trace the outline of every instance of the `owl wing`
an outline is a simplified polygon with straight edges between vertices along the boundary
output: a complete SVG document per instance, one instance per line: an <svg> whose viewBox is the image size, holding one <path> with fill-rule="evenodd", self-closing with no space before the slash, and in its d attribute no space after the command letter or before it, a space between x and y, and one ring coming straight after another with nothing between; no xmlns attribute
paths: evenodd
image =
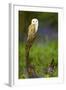
<svg viewBox="0 0 66 90"><path fill-rule="evenodd" d="M33 38L35 33L35 26L36 25L33 24L29 25L28 32L28 40Z"/></svg>
<svg viewBox="0 0 66 90"><path fill-rule="evenodd" d="M28 31L28 35L31 34L35 33L35 26L36 25L33 24L29 25Z"/></svg>

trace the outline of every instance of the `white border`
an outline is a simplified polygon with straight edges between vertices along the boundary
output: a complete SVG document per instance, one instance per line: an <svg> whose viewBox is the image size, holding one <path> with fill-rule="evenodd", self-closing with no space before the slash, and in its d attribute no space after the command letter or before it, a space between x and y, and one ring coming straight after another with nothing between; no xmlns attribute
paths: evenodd
<svg viewBox="0 0 66 90"><path fill-rule="evenodd" d="M29 86L32 85L36 85L49 84L62 83L63 81L63 39L62 41L63 33L63 9L62 8L54 7L47 7L33 6L28 6L16 5L12 5L12 18L11 19L13 20L11 21L12 23L11 22L12 26L11 30L12 28L11 36L12 34L11 38L12 42L11 41L12 45L11 44L12 48L12 58L13 56L12 60L11 65L12 63L11 69L12 67L11 72L12 72L11 79L12 77L10 85L12 86L13 85L26 85L24 86L29 85ZM18 79L18 12L19 10L24 11L34 11L38 12L36 11L43 12L58 12L58 41L59 41L58 45L59 49L58 50L58 56L59 54L58 58L59 62L58 68L59 70L58 74L58 77L52 78L43 78L39 79L41 78L37 79L20 79L22 80Z"/></svg>

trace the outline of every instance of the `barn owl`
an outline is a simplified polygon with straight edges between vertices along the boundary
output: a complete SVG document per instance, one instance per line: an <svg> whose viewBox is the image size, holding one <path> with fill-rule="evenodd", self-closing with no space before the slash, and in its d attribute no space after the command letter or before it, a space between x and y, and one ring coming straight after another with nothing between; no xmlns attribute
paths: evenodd
<svg viewBox="0 0 66 90"><path fill-rule="evenodd" d="M34 36L38 30L38 19L35 18L31 20L31 23L28 28L28 36L27 40L31 40Z"/></svg>

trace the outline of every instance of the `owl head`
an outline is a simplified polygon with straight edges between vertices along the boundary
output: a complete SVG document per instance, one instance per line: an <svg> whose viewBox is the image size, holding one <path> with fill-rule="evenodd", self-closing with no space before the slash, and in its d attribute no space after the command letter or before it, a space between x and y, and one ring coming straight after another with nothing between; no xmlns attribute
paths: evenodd
<svg viewBox="0 0 66 90"><path fill-rule="evenodd" d="M35 32L37 32L38 28L38 19L34 18L30 21L32 22L30 23L35 25Z"/></svg>
<svg viewBox="0 0 66 90"><path fill-rule="evenodd" d="M33 20L32 18L31 24L39 25L38 24L38 19L34 18Z"/></svg>

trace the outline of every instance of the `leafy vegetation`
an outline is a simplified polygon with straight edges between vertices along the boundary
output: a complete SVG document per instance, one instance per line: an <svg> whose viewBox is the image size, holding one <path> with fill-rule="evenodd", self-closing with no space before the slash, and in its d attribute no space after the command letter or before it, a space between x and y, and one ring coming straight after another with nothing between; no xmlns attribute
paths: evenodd
<svg viewBox="0 0 66 90"><path fill-rule="evenodd" d="M52 77L57 77L58 75L58 44L57 40L51 40L53 41L49 41L46 43L41 44L43 43L38 43L36 44L35 42L30 50L30 55L29 58L30 56L30 61L33 66L34 64L36 74L40 77L45 77L43 78ZM27 78L26 72L26 68L25 55L25 43L20 42L19 45L19 79L26 78ZM52 58L54 58L55 64L55 68L53 74L53 75L48 74L50 73L44 73L47 71L45 71L48 67L49 63L51 62Z"/></svg>

